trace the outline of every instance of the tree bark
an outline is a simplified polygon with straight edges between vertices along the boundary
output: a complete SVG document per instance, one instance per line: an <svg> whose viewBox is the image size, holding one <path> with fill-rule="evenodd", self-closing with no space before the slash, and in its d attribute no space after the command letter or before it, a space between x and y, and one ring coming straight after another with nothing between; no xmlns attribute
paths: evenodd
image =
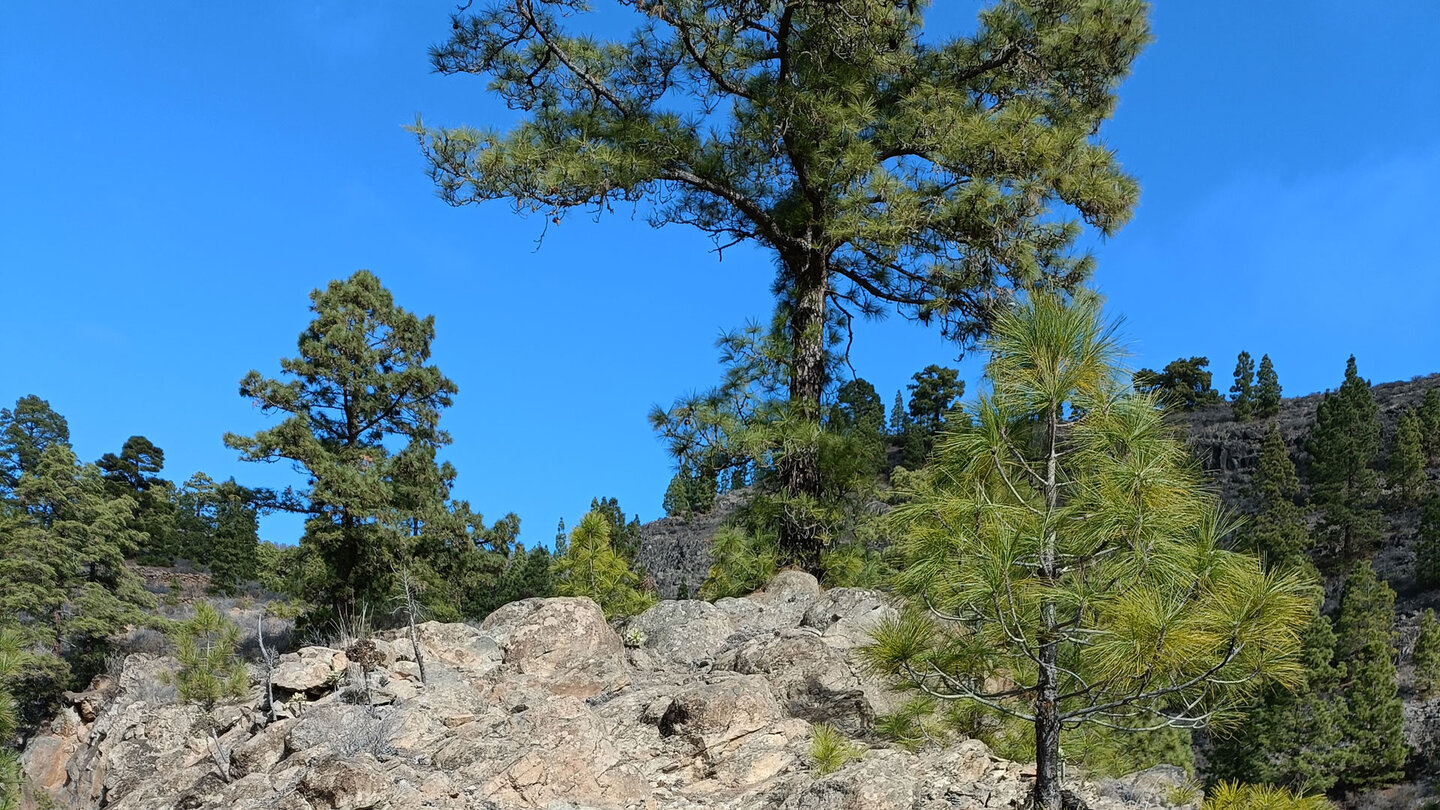
<svg viewBox="0 0 1440 810"><path fill-rule="evenodd" d="M792 280L792 310L789 324L792 364L789 383L789 403L796 417L816 424L820 418L820 401L828 381L825 345L828 272L825 257L816 250L802 254L787 256L785 262ZM785 495L789 498L818 499L822 491L818 446L810 445L790 449L784 456L779 470ZM795 564L814 574L820 574L821 537L811 520L796 520L796 515L788 513L782 523L780 535L780 552L786 562Z"/></svg>
<svg viewBox="0 0 1440 810"><path fill-rule="evenodd" d="M1037 636L1039 640L1037 690L1035 706L1036 762L1036 783L1034 793L1034 807L1038 810L1062 810L1060 767L1060 729L1059 710L1057 608L1053 599L1046 598L1041 601L1041 627ZM1047 443L1045 490L1047 522L1051 519L1059 501L1058 482L1058 405L1052 405L1046 415ZM1039 562L1039 578L1046 585L1052 584L1057 574L1057 540L1053 526L1047 525L1044 529Z"/></svg>

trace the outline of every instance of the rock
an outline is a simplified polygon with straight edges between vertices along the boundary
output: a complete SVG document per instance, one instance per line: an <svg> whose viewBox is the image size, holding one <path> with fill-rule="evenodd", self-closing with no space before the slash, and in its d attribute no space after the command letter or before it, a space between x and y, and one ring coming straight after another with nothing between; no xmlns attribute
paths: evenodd
<svg viewBox="0 0 1440 810"><path fill-rule="evenodd" d="M277 689L299 693L318 693L329 690L333 686L331 660L322 661L314 657L304 658L297 655L287 655L281 657L271 676L271 684Z"/></svg>
<svg viewBox="0 0 1440 810"><path fill-rule="evenodd" d="M695 685L675 696L658 722L659 733L664 737L679 736L692 744L699 753L714 755L723 750L728 743L780 722L785 716L764 678L757 676L729 676Z"/></svg>
<svg viewBox="0 0 1440 810"><path fill-rule="evenodd" d="M1146 770L1115 779L1104 780L1098 787L1098 795L1130 804L1143 804L1158 805L1167 804L1177 790L1191 786L1192 782L1182 767L1169 765L1158 765Z"/></svg>
<svg viewBox="0 0 1440 810"><path fill-rule="evenodd" d="M465 674L473 676L484 675L499 666L501 658L500 649L494 637L468 625L427 622L417 626L416 631L421 643L422 651L428 661L445 664ZM403 645L409 651L409 642Z"/></svg>
<svg viewBox="0 0 1440 810"><path fill-rule="evenodd" d="M813 575L803 571L792 569L785 569L776 574L761 590L747 598L760 604L770 607L801 604L807 604L815 600L820 594L819 583Z"/></svg>
<svg viewBox="0 0 1440 810"><path fill-rule="evenodd" d="M716 670L732 670L743 674L764 676L787 714L814 723L829 723L848 736L864 736L871 730L876 713L861 688L861 680L848 664L843 653L824 643L817 635L806 629L792 629L749 641L718 659L715 666Z"/></svg>
<svg viewBox="0 0 1440 810"><path fill-rule="evenodd" d="M231 753L231 766L233 775L239 777L251 774L260 774L266 772L282 759L285 753L287 734L291 721L282 720L264 727L259 733L234 748Z"/></svg>
<svg viewBox="0 0 1440 810"><path fill-rule="evenodd" d="M781 810L910 810L914 806L913 795L915 787L913 776L914 757L897 751L877 751L835 773L804 786L781 805Z"/></svg>
<svg viewBox="0 0 1440 810"><path fill-rule="evenodd" d="M497 636L504 668L538 679L554 694L588 698L619 689L629 683L623 642L606 621L602 611L593 601L581 598L556 598L540 600L526 600L503 607L486 619L481 628Z"/></svg>
<svg viewBox="0 0 1440 810"><path fill-rule="evenodd" d="M392 783L377 772L379 764L367 755L362 755L353 760L328 759L320 763L300 781L296 793L316 808L328 808L332 810L362 810L376 806L385 801Z"/></svg>
<svg viewBox="0 0 1440 810"><path fill-rule="evenodd" d="M640 632L644 638L643 647L662 663L689 666L713 657L725 648L727 640L735 633L735 625L722 610L707 602L695 600L666 600L658 603L628 623L627 632Z"/></svg>
<svg viewBox="0 0 1440 810"><path fill-rule="evenodd" d="M876 592L857 588L833 588L822 593L809 605L801 620L802 626L818 630L827 644L844 649L865 645L871 642L870 632L883 620L899 617L898 610Z"/></svg>

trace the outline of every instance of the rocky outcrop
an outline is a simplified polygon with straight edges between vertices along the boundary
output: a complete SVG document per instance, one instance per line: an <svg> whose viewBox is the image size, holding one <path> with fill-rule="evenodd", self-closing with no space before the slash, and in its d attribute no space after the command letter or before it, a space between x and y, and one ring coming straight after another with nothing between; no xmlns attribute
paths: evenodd
<svg viewBox="0 0 1440 810"><path fill-rule="evenodd" d="M888 748L871 733L873 720L891 708L897 696L858 665L855 652L869 626L895 610L880 594L850 588L821 592L811 576L786 571L759 594L718 604L666 601L617 628L607 623L597 606L584 599L527 600L503 607L479 626L428 623L418 628L427 677L422 684L408 637L380 633L369 646L307 647L283 657L270 679L277 696L273 714L263 703L264 684L256 683L245 701L208 712L175 703L154 686L175 663L170 659L134 654L114 682L74 696L73 704L23 754L30 785L25 806L122 809L326 810L465 808L472 810L847 810L930 810L1017 806L1029 789L1029 766L997 759L978 741L918 754ZM858 760L821 779L807 763L813 723L828 722L869 747ZM1161 806L1099 783L1079 788L1095 810ZM212 727L219 741L218 753L208 739Z"/></svg>

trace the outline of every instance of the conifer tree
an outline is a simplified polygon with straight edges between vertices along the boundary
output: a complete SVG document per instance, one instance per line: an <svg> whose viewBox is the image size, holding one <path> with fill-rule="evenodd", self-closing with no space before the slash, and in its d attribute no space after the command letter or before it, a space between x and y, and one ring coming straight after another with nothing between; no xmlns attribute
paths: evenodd
<svg viewBox="0 0 1440 810"><path fill-rule="evenodd" d="M913 382L906 386L911 392L909 411L913 421L930 434L938 433L945 421L945 416L964 394L964 382L958 379L958 370L932 364L912 376Z"/></svg>
<svg viewBox="0 0 1440 810"><path fill-rule="evenodd" d="M908 423L908 415L905 408L902 392L897 389L889 418L889 433L892 440L897 440L904 436Z"/></svg>
<svg viewBox="0 0 1440 810"><path fill-rule="evenodd" d="M1337 660L1346 666L1346 677L1342 687L1343 703L1340 785L1353 790L1395 782L1402 776L1407 754L1403 732L1403 707L1399 697L1395 662L1394 593L1388 584L1378 579L1368 561L1354 564L1343 590L1337 623Z"/></svg>
<svg viewBox="0 0 1440 810"><path fill-rule="evenodd" d="M493 0L486 9L452 14L447 41L430 51L439 74L480 74L521 118L508 132L414 126L442 199L454 206L502 199L555 223L576 212L605 211L615 202L651 202L651 221L694 226L721 244L754 243L776 259L775 289L788 349L788 414L811 429L776 465L786 498L821 498L818 424L828 383L826 342L829 326L849 327L852 313L876 316L890 307L968 343L980 335L1021 284L1073 289L1091 272L1092 259L1074 249L1082 220L1107 235L1130 217L1138 187L1094 134L1114 109L1116 88L1149 38L1148 7L1138 0L1098 0L1077 4L996 4L983 12L974 32L949 39L921 35L926 3L883 0L798 0L779 4L737 0L619 3L648 17L631 39L601 42L580 33L590 6L569 0ZM785 526L779 543L787 557L813 568L823 542L803 514Z"/></svg>
<svg viewBox="0 0 1440 810"><path fill-rule="evenodd" d="M556 561L556 587L559 595L588 597L598 603L608 617L633 615L642 612L654 602L654 597L640 590L641 578L610 544L611 526L605 515L597 510L586 515L572 533L565 555Z"/></svg>
<svg viewBox="0 0 1440 810"><path fill-rule="evenodd" d="M1256 502L1256 512L1253 520L1242 529L1241 536L1250 550L1262 557L1270 567L1282 566L1295 567L1308 563L1307 552L1312 543L1305 520L1304 510L1295 503L1301 491L1293 462L1277 425L1272 423L1262 443L1257 467L1247 492Z"/></svg>
<svg viewBox="0 0 1440 810"><path fill-rule="evenodd" d="M1265 571L1257 558L1225 549L1229 522L1191 469L1187 449L1174 437L1153 397L1124 390L1113 327L1105 325L1093 297L1069 303L1052 294L1035 292L995 323L986 375L993 391L970 406L973 424L947 432L926 486L893 513L906 555L896 584L910 599L910 610L879 628L866 654L869 663L938 698L966 701L1033 726L1037 756L1035 807L1060 809L1060 730L1093 722L1117 728L1195 727L1247 703L1270 682L1290 688L1300 683L1301 632L1314 612L1305 579L1293 571ZM1073 404L1081 416L1066 420Z"/></svg>
<svg viewBox="0 0 1440 810"><path fill-rule="evenodd" d="M1440 491L1432 491L1424 506L1415 543L1415 580L1422 587L1432 587L1440 585Z"/></svg>
<svg viewBox="0 0 1440 810"><path fill-rule="evenodd" d="M1414 408L1403 411L1399 418L1397 430L1388 465L1387 479L1396 503L1403 506L1414 506L1419 502L1426 488L1425 459L1421 422Z"/></svg>
<svg viewBox="0 0 1440 810"><path fill-rule="evenodd" d="M238 485L233 478L216 487L214 536L209 563L211 571L211 588L220 593L233 595L239 587L256 577L259 541L257 512L252 491Z"/></svg>
<svg viewBox="0 0 1440 810"><path fill-rule="evenodd" d="M1248 712L1243 724L1213 736L1207 755L1207 775L1212 781L1229 780L1282 786L1305 794L1328 791L1338 781L1338 770L1343 764L1341 755L1343 706L1337 697L1344 669L1334 666L1336 639L1329 618L1317 613L1306 630L1302 657L1304 680L1293 690L1269 687L1263 694L1262 701Z"/></svg>
<svg viewBox="0 0 1440 810"><path fill-rule="evenodd" d="M1164 406L1191 412L1198 407L1219 403L1223 401L1219 393L1212 386L1212 374L1208 369L1209 361L1207 357L1179 358L1167 364L1161 372L1144 367L1132 375L1132 385L1139 392L1155 396Z"/></svg>
<svg viewBox="0 0 1440 810"><path fill-rule="evenodd" d="M249 685L247 670L239 655L240 629L208 602L200 602L196 608L195 615L175 630L176 657L180 665L173 678L180 700L196 705L207 713L202 719L208 734L211 757L222 780L229 783L231 777L229 752L222 749L214 723L210 721L208 714L215 707L242 697Z"/></svg>
<svg viewBox="0 0 1440 810"><path fill-rule="evenodd" d="M1267 354L1262 356L1257 374L1257 382L1254 394L1255 404L1255 414L1260 418L1271 418L1279 413L1282 396L1282 389L1272 362Z"/></svg>
<svg viewBox="0 0 1440 810"><path fill-rule="evenodd" d="M1440 388L1431 388L1426 394L1418 411L1423 445L1428 465L1440 464Z"/></svg>
<svg viewBox="0 0 1440 810"><path fill-rule="evenodd" d="M1440 624L1433 609L1426 609L1421 618L1418 635L1412 655L1415 689L1422 694L1431 694L1440 683Z"/></svg>
<svg viewBox="0 0 1440 810"><path fill-rule="evenodd" d="M689 490L688 480L684 473L677 471L670 481L663 499L663 508L667 516L685 516L691 513L688 494Z"/></svg>
<svg viewBox="0 0 1440 810"><path fill-rule="evenodd" d="M107 453L97 462L112 496L126 495L136 502L134 529L145 535L136 554L142 562L159 565L172 565L177 555L173 485L159 475L164 466L164 451L144 436L131 436L126 440L119 454Z"/></svg>
<svg viewBox="0 0 1440 810"><path fill-rule="evenodd" d="M54 445L69 446L69 432L67 420L51 408L49 402L33 395L18 398L13 409L0 409L0 494L11 493L23 474L36 469L45 450Z"/></svg>
<svg viewBox="0 0 1440 810"><path fill-rule="evenodd" d="M1306 446L1312 458L1310 473L1314 504L1321 510L1321 528L1337 547L1342 559L1348 561L1366 553L1379 538L1382 519L1378 509L1378 478L1373 468L1380 450L1381 434L1378 412L1369 383L1358 375L1355 359L1352 355L1348 361L1344 381L1337 392L1327 393L1318 408Z"/></svg>
<svg viewBox="0 0 1440 810"><path fill-rule="evenodd" d="M624 512L618 503L618 498L593 498L589 511L601 513L610 524L609 536L611 545L625 560L628 566L634 567L640 548L640 523L638 515L633 516L627 523Z"/></svg>
<svg viewBox="0 0 1440 810"><path fill-rule="evenodd" d="M1254 374L1254 363L1247 351L1241 351L1238 356L1234 376L1234 382L1230 388L1232 408L1236 421L1243 422L1249 421L1254 414L1255 408L1253 384Z"/></svg>
<svg viewBox="0 0 1440 810"><path fill-rule="evenodd" d="M240 392L267 412L284 415L282 423L251 436L228 434L224 440L248 461L290 461L305 468L312 484L299 498L302 511L309 516L301 544L314 548L326 567L326 581L313 584L312 598L325 610L350 615L361 602L380 605L390 594L390 573L403 556L407 538L392 527L443 515L446 506L431 501L442 496L454 470L436 468L435 449L450 443L450 436L439 427L440 412L451 404L457 387L429 362L435 332L433 316L419 317L401 308L373 274L365 270L310 293L313 320L299 338L299 356L281 361L283 378L266 378L254 370L241 381ZM407 501L402 515L394 505Z"/></svg>

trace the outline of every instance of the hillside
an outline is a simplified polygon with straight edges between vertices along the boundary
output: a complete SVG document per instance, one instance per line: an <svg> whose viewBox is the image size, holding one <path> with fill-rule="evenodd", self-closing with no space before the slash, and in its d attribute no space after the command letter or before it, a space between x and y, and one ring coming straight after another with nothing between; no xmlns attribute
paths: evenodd
<svg viewBox="0 0 1440 810"><path fill-rule="evenodd" d="M965 810L1017 806L1028 792L1027 766L997 758L976 740L914 754L885 745L872 733L874 717L895 707L897 696L858 667L853 651L873 621L894 611L881 594L855 589L821 590L810 575L784 571L762 591L744 599L663 602L615 630L588 599L528 599L502 608L479 625L426 623L418 631L426 682L407 636L383 632L369 642L307 647L282 657L269 676L253 667L246 700L209 711L178 703L163 678L176 667L173 658L131 654L119 674L68 698L69 706L24 752L25 766L35 786L22 807L258 810L465 808L472 810L761 810ZM1084 783L1078 791L1094 810L1160 808L1179 784L1179 769L1158 767L1133 777ZM862 742L855 759L827 776L817 773L810 760L812 734L823 722ZM225 782L205 736L212 726L231 777ZM265 699L267 680L275 695L273 716Z"/></svg>

